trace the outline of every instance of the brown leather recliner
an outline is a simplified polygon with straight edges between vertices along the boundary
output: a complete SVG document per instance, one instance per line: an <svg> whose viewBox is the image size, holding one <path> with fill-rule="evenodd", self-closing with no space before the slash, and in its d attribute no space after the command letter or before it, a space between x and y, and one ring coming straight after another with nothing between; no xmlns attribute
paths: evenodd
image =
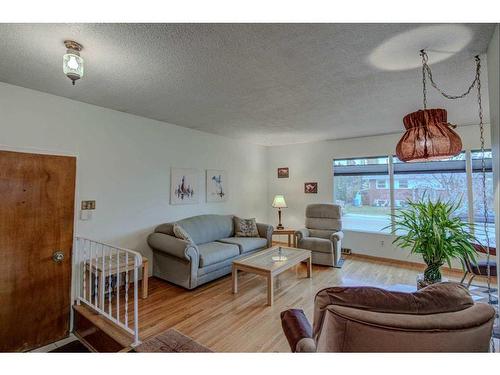
<svg viewBox="0 0 500 375"><path fill-rule="evenodd" d="M324 289L318 292L315 298L314 327L310 325L302 310L292 309L281 313L282 326L291 348L292 352L488 352L495 311L490 305L479 303L475 304L466 288L457 283L438 283L412 293L395 292L373 287L335 287Z"/></svg>

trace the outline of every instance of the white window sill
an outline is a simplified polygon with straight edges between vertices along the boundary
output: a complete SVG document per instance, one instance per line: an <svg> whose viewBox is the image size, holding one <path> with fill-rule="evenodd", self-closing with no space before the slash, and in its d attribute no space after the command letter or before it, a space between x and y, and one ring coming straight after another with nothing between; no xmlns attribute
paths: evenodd
<svg viewBox="0 0 500 375"><path fill-rule="evenodd" d="M381 235L392 236L391 232L389 231L373 231L367 230L355 229L343 228L342 230L345 232L365 233L368 234L376 234Z"/></svg>

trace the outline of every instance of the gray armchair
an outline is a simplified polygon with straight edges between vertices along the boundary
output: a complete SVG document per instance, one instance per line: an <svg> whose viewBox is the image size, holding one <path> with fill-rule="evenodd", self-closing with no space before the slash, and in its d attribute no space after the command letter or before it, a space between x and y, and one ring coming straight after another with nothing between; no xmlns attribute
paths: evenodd
<svg viewBox="0 0 500 375"><path fill-rule="evenodd" d="M312 251L312 263L316 264L332 266L337 268L341 268L343 261L341 258L341 244L343 237L341 215L341 206L330 204L312 204L307 206L306 211L305 228L296 231L297 243L298 248L306 249Z"/></svg>

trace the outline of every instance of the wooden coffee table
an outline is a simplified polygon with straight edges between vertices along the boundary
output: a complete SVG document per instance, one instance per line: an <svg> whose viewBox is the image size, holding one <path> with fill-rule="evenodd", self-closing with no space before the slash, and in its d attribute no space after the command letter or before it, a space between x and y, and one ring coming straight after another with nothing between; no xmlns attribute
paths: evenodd
<svg viewBox="0 0 500 375"><path fill-rule="evenodd" d="M238 271L243 271L265 276L267 279L267 303L270 307L273 302L273 278L283 272L304 261L307 261L307 277L312 278L312 272L311 251L301 249L286 247L281 247L281 254L287 259L277 261L272 258L279 256L279 245L271 248L261 251L239 259L233 262L232 267L232 291L235 295L238 291Z"/></svg>

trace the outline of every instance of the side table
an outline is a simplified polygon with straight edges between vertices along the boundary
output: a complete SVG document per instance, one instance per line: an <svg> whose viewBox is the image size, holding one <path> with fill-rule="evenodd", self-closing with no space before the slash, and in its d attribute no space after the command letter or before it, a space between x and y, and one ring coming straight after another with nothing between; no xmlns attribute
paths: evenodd
<svg viewBox="0 0 500 375"><path fill-rule="evenodd" d="M295 229L287 228L283 228L285 229L274 229L273 234L274 235L287 235L288 237L288 247L292 247L296 248L297 244L296 242Z"/></svg>

